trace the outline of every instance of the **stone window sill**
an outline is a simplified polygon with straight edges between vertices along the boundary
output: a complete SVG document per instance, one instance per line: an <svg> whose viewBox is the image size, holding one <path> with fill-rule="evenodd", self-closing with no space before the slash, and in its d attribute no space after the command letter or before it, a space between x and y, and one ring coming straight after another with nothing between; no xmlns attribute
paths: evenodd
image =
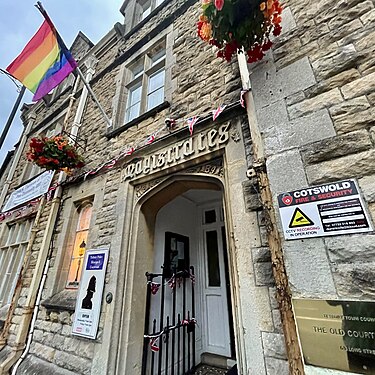
<svg viewBox="0 0 375 375"><path fill-rule="evenodd" d="M164 101L164 102L157 106L142 114L136 118L129 122L117 128L109 127L106 135L108 139L113 137L134 126L137 125L146 119L155 115L161 111L169 107L170 105L169 101Z"/></svg>
<svg viewBox="0 0 375 375"><path fill-rule="evenodd" d="M42 301L41 304L43 306L48 310L57 311L59 312L64 311L74 312L77 298L78 290L65 289L59 292L48 298Z"/></svg>

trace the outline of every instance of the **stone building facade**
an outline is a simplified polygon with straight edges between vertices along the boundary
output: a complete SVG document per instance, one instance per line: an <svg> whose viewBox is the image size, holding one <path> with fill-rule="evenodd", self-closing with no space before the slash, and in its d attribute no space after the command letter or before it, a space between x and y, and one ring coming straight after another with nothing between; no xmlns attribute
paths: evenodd
<svg viewBox="0 0 375 375"><path fill-rule="evenodd" d="M375 79L373 44L375 13L373 0L309 1L291 0L284 3L283 32L263 61L247 66L234 61L229 64L214 57L212 50L197 39L195 26L201 4L194 1L171 0L146 2L127 0L121 8L125 23L116 25L95 46L81 33L71 47L83 72L112 123L108 127L80 80L70 77L44 101L23 107L24 133L7 167L3 166L1 202L2 208L12 192L41 173L26 161L25 156L31 136L69 132L83 150L87 165L71 177L56 172L52 185L57 187L39 200L8 216L1 223L1 257L0 322L0 374L71 374L143 374L150 373L152 357L162 356L161 374L182 362L176 353L165 365L173 330L154 341L165 353L152 354L150 335L167 327L166 316L173 320L173 298L184 291L189 299L176 322L195 319L191 362L184 367L211 366L230 369L236 364L238 374L341 374L345 372L306 364L297 372L289 345L284 339L285 321L281 318L274 278L275 265L268 210L275 212L277 230L282 233L276 197L281 193L351 178L356 179L371 219L375 217L375 140L373 122ZM288 281L287 298L300 299L372 301L374 294L374 234L366 233L280 242ZM81 269L85 249L109 249L97 337L93 340L72 334ZM272 202L265 202L257 178L259 148L263 149ZM170 273L194 266L194 278L185 276L169 288ZM200 115L191 135L185 121L178 121L172 129L166 127L165 119L186 119ZM246 97L247 111L239 103L241 88L252 88ZM155 296L147 293L149 280L161 285ZM214 122L211 112L223 104L228 105ZM162 273L163 278L146 279L145 272ZM159 322L162 315L161 329L151 329L153 317ZM163 290L165 312L159 315ZM174 335L189 330L181 324Z"/></svg>

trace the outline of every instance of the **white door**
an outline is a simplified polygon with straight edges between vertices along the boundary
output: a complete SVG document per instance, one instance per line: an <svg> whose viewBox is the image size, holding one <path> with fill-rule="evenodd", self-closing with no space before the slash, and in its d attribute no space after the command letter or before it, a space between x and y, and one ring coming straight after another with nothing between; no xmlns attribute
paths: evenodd
<svg viewBox="0 0 375 375"><path fill-rule="evenodd" d="M231 350L229 320L229 312L228 308L226 271L225 262L225 233L222 206L218 204L205 207L202 208L202 216L203 220L201 246L202 244L201 261L203 266L201 270L203 306L203 323L202 327L203 347L203 352L221 355L227 357L231 357Z"/></svg>

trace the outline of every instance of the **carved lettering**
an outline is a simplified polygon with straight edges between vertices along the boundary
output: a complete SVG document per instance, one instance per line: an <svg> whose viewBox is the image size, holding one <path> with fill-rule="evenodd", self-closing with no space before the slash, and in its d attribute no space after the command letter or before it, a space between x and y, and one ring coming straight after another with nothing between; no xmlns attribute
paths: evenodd
<svg viewBox="0 0 375 375"><path fill-rule="evenodd" d="M218 148L223 147L229 140L230 136L229 132L230 126L229 124L225 124L216 129L210 129L195 136L170 146L151 155L146 156L142 159L128 165L124 169L124 179L132 179L136 176L145 175L157 170L159 170L191 158L193 154L203 154ZM216 173L212 170L205 170L204 173Z"/></svg>
<svg viewBox="0 0 375 375"><path fill-rule="evenodd" d="M211 129L207 134L208 140L208 144L209 148L212 148L216 146L215 139L215 138L217 134L218 133L216 129Z"/></svg>
<svg viewBox="0 0 375 375"><path fill-rule="evenodd" d="M183 147L183 153L186 157L191 155L195 152L193 148L193 140L191 137L190 139L184 142Z"/></svg>

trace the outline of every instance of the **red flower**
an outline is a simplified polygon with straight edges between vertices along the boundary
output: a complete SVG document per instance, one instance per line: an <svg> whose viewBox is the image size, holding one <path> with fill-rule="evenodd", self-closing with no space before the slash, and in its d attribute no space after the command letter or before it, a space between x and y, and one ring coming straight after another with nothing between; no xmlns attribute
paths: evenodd
<svg viewBox="0 0 375 375"><path fill-rule="evenodd" d="M282 28L281 27L278 23L277 26L276 24L273 31L273 35L276 36L280 35L281 33Z"/></svg>
<svg viewBox="0 0 375 375"><path fill-rule="evenodd" d="M224 0L215 0L214 3L215 6L217 10L221 11L224 5Z"/></svg>
<svg viewBox="0 0 375 375"><path fill-rule="evenodd" d="M265 51L269 50L272 47L273 43L269 40L267 40L262 46L262 50Z"/></svg>

